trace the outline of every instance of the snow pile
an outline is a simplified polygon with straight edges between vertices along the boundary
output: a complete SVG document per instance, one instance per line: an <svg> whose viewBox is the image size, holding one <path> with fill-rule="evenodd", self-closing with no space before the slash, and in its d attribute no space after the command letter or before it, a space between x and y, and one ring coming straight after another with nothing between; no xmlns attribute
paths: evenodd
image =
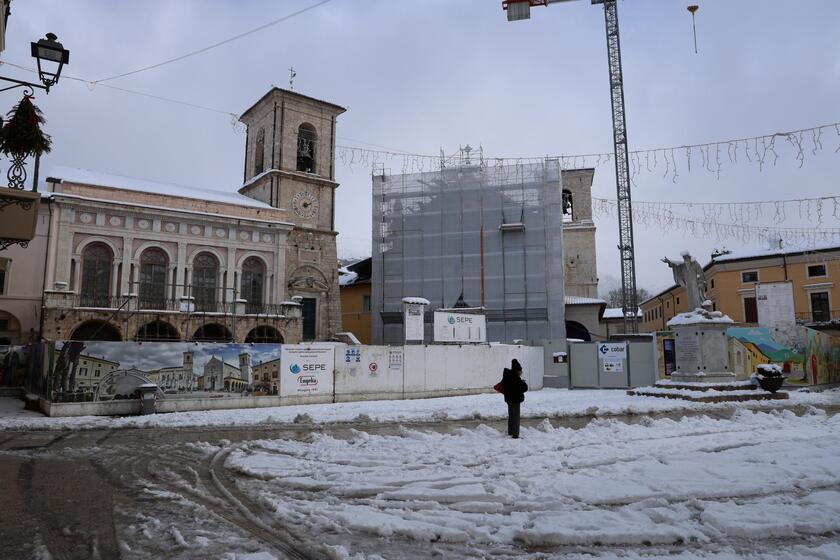
<svg viewBox="0 0 840 560"><path fill-rule="evenodd" d="M370 422L422 422L469 419L501 420L506 418L507 410L502 397L496 392L476 395L409 400L369 401L227 410L185 412L116 418L90 416L63 418L34 417L17 415L7 416L0 415L0 429L108 429L152 427L243 426L274 424L292 424L299 415L306 415L313 424L357 421L364 414ZM694 403L651 397L630 396L623 391L546 389L527 393L521 412L523 417L549 417L604 416L620 414L642 414L687 411L710 411L732 408L732 403ZM821 406L840 406L840 390L831 390L822 392L790 391L790 397L782 406L808 405ZM736 405L753 409L778 408L781 404L770 401L757 401Z"/></svg>
<svg viewBox="0 0 840 560"><path fill-rule="evenodd" d="M693 311L679 314L675 316L666 323L669 326L692 325L697 324L730 324L735 322L730 317L719 311L709 311L699 308Z"/></svg>
<svg viewBox="0 0 840 560"><path fill-rule="evenodd" d="M763 544L777 551L784 543L777 539L795 538L798 546L808 537L840 531L840 416L814 411L799 418L790 411L763 413L740 411L731 419L719 420L706 417L654 420L634 425L606 419L596 420L583 429L554 428L547 422L522 432L522 440L513 440L486 425L445 434L404 430L400 436L381 436L358 432L346 440L315 434L311 441L264 441L247 443L231 453L225 467L241 475L240 488L273 512L278 522L309 534L368 534L370 538L393 537L424 543L448 543L455 550L469 550L472 557L485 557L491 551L518 551L522 545L544 547L586 545L625 547L694 543L706 551L737 543L750 549Z"/></svg>

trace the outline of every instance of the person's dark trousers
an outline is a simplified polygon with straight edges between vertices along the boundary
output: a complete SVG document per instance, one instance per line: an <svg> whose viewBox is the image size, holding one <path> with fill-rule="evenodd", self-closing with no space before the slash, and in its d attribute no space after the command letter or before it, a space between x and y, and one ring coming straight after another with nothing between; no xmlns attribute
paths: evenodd
<svg viewBox="0 0 840 560"><path fill-rule="evenodd" d="M520 403L507 403L508 409L508 435L517 438L519 437L520 423Z"/></svg>

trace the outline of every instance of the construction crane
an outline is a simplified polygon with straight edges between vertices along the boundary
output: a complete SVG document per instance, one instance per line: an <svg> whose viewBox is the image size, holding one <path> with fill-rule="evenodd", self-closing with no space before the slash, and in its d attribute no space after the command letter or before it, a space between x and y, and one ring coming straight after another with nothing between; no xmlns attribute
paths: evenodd
<svg viewBox="0 0 840 560"><path fill-rule="evenodd" d="M630 184L626 126L617 5L617 0L591 0L592 4L604 4L612 108L619 235L619 246L621 265L623 314L625 333L638 333L638 303L637 299ZM507 11L508 21L530 19L530 7L540 6L573 0L507 0L502 2L503 10Z"/></svg>

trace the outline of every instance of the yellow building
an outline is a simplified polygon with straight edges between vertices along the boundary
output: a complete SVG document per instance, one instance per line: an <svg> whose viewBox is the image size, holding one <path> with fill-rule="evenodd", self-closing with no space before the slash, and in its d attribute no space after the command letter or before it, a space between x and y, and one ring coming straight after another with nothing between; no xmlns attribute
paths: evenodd
<svg viewBox="0 0 840 560"><path fill-rule="evenodd" d="M706 297L712 301L714 310L720 311L731 317L736 323L756 324L758 320L755 288L757 284L788 281L792 283L795 314L797 321L805 324L826 322L840 317L840 244L805 250L800 249L776 248L734 251L714 254L711 261L704 267L707 281ZM641 332L650 332L667 329L667 321L678 313L688 311L685 288L673 286L641 303L642 314Z"/></svg>
<svg viewBox="0 0 840 560"><path fill-rule="evenodd" d="M273 360L259 363L253 366L253 384L256 391L268 394L279 394L279 384L280 358Z"/></svg>
<svg viewBox="0 0 840 560"><path fill-rule="evenodd" d="M340 287L342 318L342 331L353 333L362 344L371 344L371 258L367 258L340 269L339 283Z"/></svg>
<svg viewBox="0 0 840 560"><path fill-rule="evenodd" d="M101 380L113 371L119 368L120 364L106 359L88 355L80 354L76 377L76 386L78 390L87 391L95 391Z"/></svg>

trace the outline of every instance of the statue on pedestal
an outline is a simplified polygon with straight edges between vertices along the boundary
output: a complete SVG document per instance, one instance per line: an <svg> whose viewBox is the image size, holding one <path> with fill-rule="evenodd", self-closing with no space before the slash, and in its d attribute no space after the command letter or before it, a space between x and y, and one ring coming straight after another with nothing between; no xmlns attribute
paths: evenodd
<svg viewBox="0 0 840 560"><path fill-rule="evenodd" d="M684 259L682 263L672 261L666 257L662 259L672 270L675 283L686 288L689 312L701 308L705 300L706 282L705 272L699 263L687 252L680 253Z"/></svg>

